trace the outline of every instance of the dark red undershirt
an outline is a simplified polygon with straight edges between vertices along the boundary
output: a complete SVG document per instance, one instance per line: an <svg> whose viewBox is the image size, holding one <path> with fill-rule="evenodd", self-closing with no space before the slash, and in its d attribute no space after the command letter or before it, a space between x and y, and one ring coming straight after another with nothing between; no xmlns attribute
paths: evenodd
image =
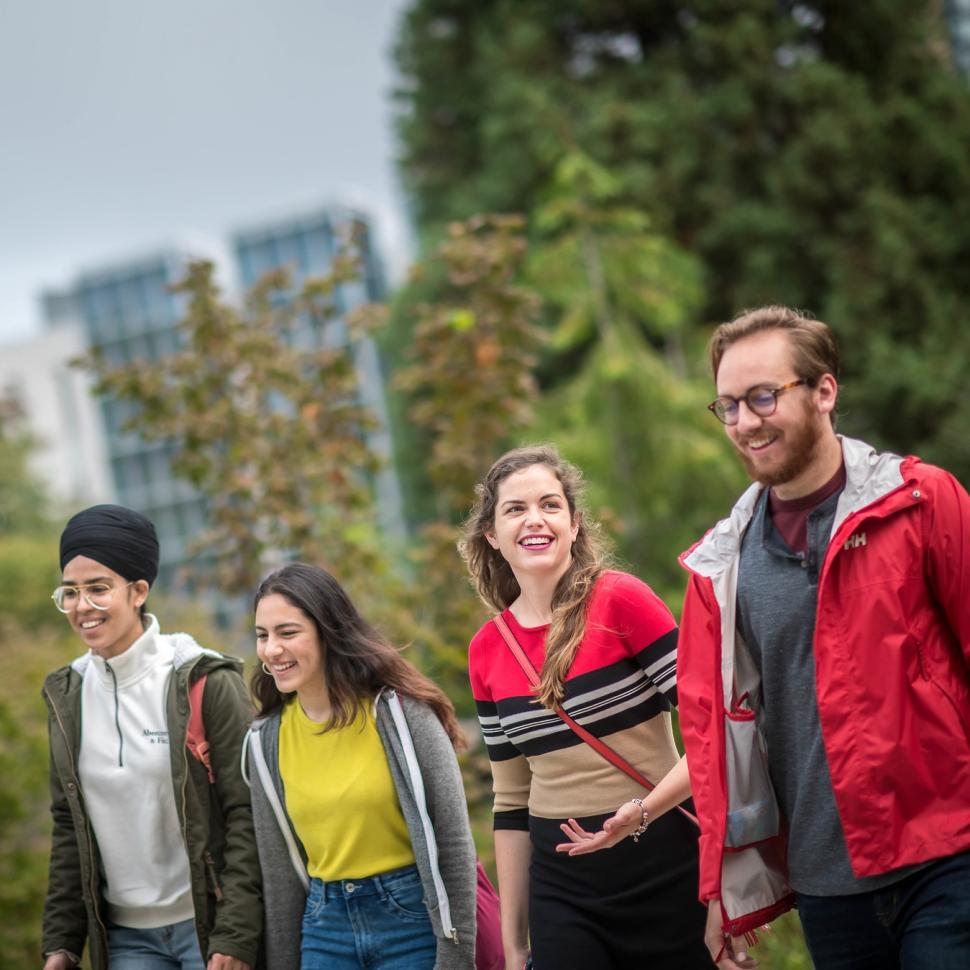
<svg viewBox="0 0 970 970"><path fill-rule="evenodd" d="M842 463L836 473L825 485L808 495L787 501L778 498L773 489L769 493L769 510L774 528L793 552L802 556L807 555L807 522L809 514L821 503L844 487L846 479L844 463Z"/></svg>

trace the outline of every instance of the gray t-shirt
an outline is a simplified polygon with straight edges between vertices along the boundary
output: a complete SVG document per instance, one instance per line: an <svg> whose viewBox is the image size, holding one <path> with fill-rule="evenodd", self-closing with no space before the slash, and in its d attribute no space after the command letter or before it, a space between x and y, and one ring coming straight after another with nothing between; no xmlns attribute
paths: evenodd
<svg viewBox="0 0 970 970"><path fill-rule="evenodd" d="M758 722L765 737L771 776L788 829L790 882L797 892L813 895L847 895L877 889L904 878L915 866L872 877L856 878L851 869L824 748L817 705L813 646L819 575L831 535L840 492L829 496L807 516L807 552L804 557L792 552L772 525L766 488L742 541L738 589L738 627L762 679L762 699Z"/></svg>

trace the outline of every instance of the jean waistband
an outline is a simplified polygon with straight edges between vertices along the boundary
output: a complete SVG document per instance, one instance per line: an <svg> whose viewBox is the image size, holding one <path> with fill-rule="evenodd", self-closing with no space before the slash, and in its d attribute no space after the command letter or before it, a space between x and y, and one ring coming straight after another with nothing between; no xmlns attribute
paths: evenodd
<svg viewBox="0 0 970 970"><path fill-rule="evenodd" d="M398 882L419 877L417 866L414 864L367 877L326 881L312 876L310 882L309 897L316 899L322 897L325 902L336 898L349 898L366 895L383 895Z"/></svg>

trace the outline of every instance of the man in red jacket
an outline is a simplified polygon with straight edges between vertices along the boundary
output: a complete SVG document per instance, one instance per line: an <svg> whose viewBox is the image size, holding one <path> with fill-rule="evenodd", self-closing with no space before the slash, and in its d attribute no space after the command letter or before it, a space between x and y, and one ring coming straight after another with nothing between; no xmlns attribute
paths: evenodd
<svg viewBox="0 0 970 970"><path fill-rule="evenodd" d="M743 935L796 903L817 969L970 968L970 497L951 474L916 459L887 454L834 432L839 352L827 326L783 307L765 307L742 315L716 330L709 349L718 397L710 404L754 482L727 517L681 558L690 575L680 634L678 677L681 722L701 828L700 895L709 905L707 942L716 963L727 970L754 966Z"/></svg>

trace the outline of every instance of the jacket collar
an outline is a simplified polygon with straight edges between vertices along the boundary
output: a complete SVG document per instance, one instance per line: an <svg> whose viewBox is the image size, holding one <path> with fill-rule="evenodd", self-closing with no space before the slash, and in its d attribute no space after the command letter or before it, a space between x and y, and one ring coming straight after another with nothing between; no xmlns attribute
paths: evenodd
<svg viewBox="0 0 970 970"><path fill-rule="evenodd" d="M881 453L862 441L839 435L846 471L846 484L839 499L832 534L847 517L873 504L903 484L902 457L891 453ZM718 522L704 538L680 557L681 564L690 571L711 578L725 571L737 556L743 534L750 522L764 487L758 483L753 483L741 496L728 517Z"/></svg>
<svg viewBox="0 0 970 970"><path fill-rule="evenodd" d="M158 620L153 614L146 614L146 625L144 633L120 656L111 662L117 673L119 663L125 666L134 659L136 663L143 653L162 650L171 653L173 666L176 671L185 666L189 666L201 657L223 660L231 659L217 652L200 646L191 635L184 633L160 634ZM76 659L69 665L82 679L93 662L100 671L104 672L104 661L89 651ZM130 654L129 662L122 660Z"/></svg>
<svg viewBox="0 0 970 970"><path fill-rule="evenodd" d="M165 645L160 642L157 618L148 613L144 621L142 634L123 652L107 661L90 650L87 656L90 668L97 672L98 679L110 686L114 680L119 686L133 683L149 673L165 656ZM108 672L109 664L113 677Z"/></svg>

